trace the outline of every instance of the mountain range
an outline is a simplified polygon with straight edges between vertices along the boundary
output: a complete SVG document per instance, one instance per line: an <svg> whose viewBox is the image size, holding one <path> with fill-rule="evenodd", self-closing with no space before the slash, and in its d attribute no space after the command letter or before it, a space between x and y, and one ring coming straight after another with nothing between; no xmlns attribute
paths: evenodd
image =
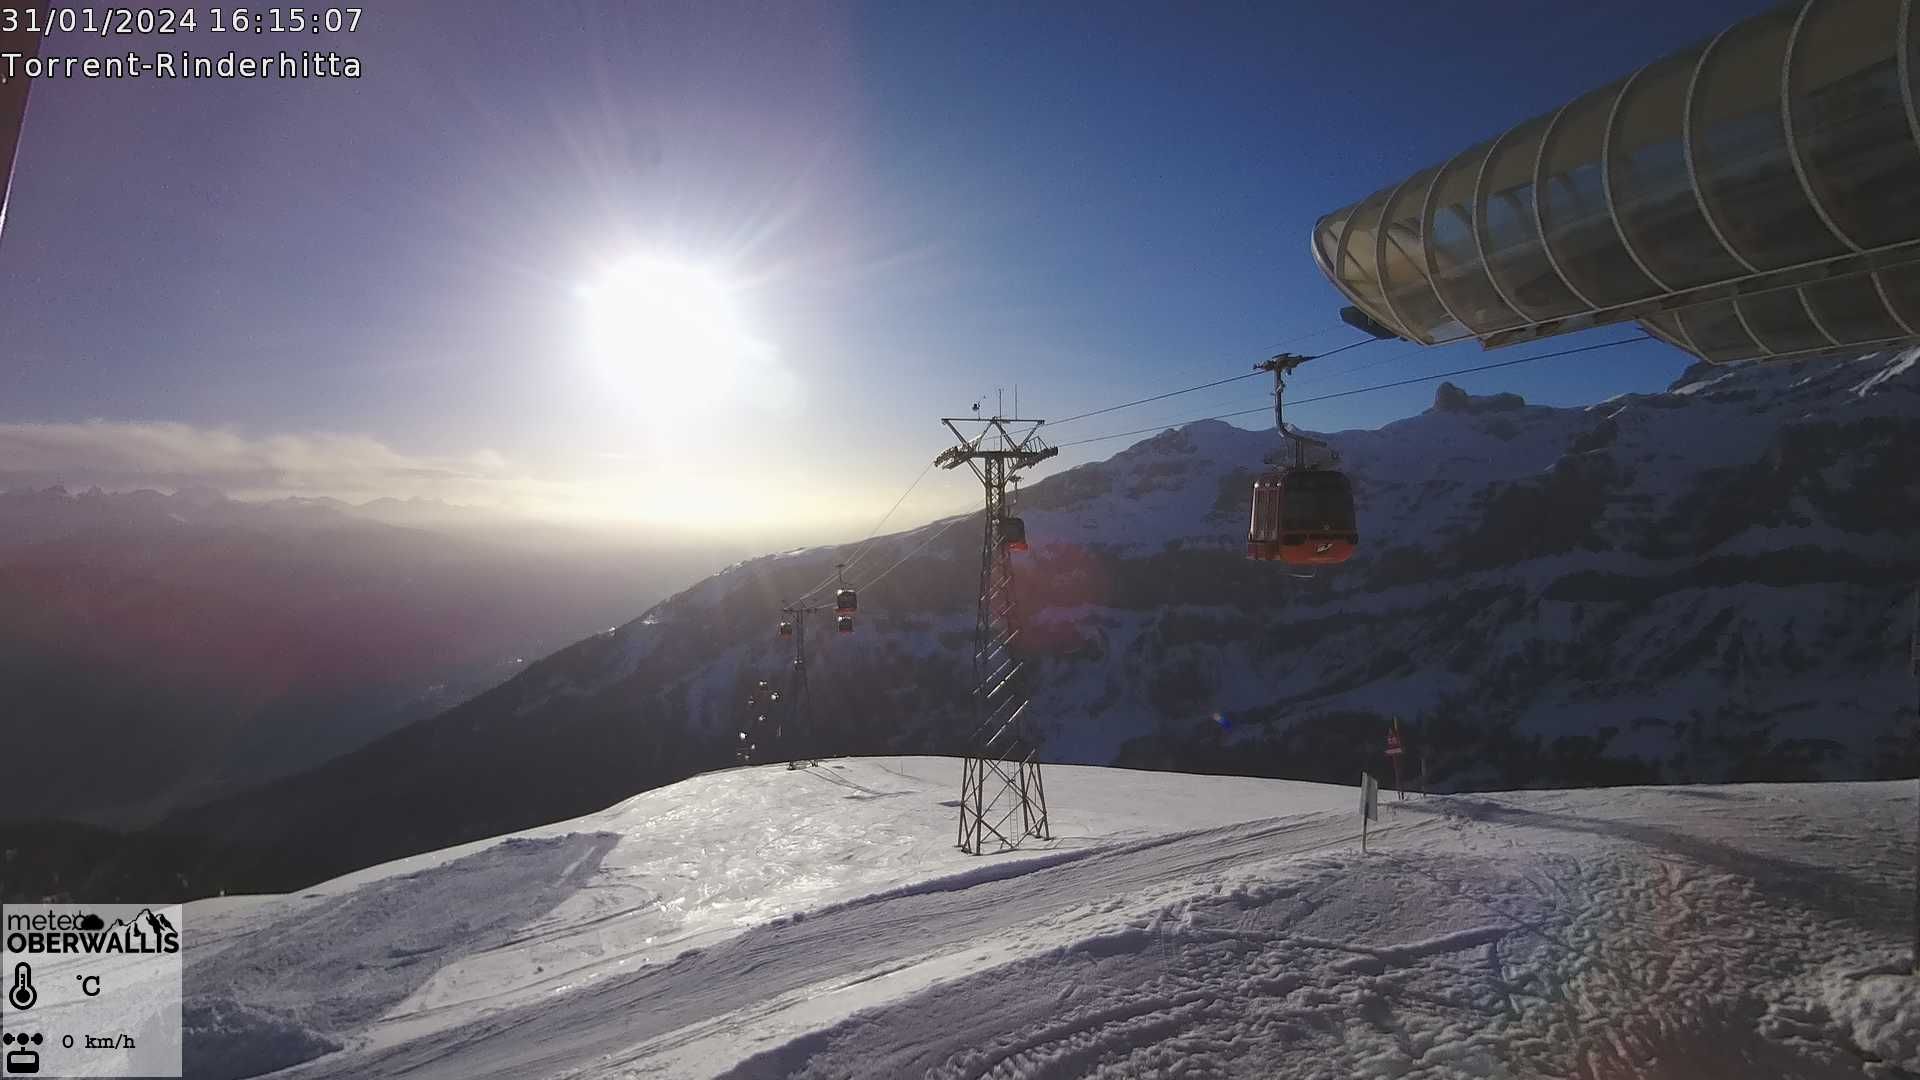
<svg viewBox="0 0 1920 1080"><path fill-rule="evenodd" d="M75 494L57 487L0 493L0 736L35 753L34 768L12 771L0 795L0 820L57 819L124 826L148 823L168 811L310 766L451 706L514 675L526 662L597 628L605 628L725 561L712 550L559 538L477 511L421 500L379 500L359 507L331 499L234 500L210 489Z"/></svg>
<svg viewBox="0 0 1920 1080"><path fill-rule="evenodd" d="M1328 435L1356 489L1362 549L1349 563L1304 577L1243 557L1249 489L1274 436L1209 421L1163 432L1112 457L1030 483L1019 499L1033 549L1015 558L1027 652L1038 664L1031 715L1049 761L1352 782L1363 768L1384 772L1384 731L1395 717L1406 728L1413 779L1437 790L1896 776L1916 769L1907 638L1919 565L1920 479L1911 467L1920 421L1920 350L1847 359L1693 368L1667 390L1567 409L1441 386L1426 412L1374 429ZM186 892L291 888L359 866L578 814L695 773L729 765L753 682L788 678L791 646L775 634L782 605L829 579L853 545L787 551L736 564L611 629L577 641L473 699L315 768L168 818L160 835L193 848ZM812 720L790 749L806 755L956 753L964 746L981 522L976 513L876 540L850 569L862 603L855 634L837 635L822 621L808 638Z"/></svg>

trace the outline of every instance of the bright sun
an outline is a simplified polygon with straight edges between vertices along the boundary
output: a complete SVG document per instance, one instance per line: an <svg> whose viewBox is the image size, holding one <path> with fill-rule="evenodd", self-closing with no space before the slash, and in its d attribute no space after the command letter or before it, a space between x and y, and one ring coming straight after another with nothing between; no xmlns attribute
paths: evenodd
<svg viewBox="0 0 1920 1080"><path fill-rule="evenodd" d="M581 290L587 309L587 333L590 350L614 373L637 384L636 388L649 397L668 396L683 406L713 403L730 395L736 383L766 359L767 346L751 337L739 317L731 285L710 270L660 259L636 258L613 267L600 282Z"/></svg>

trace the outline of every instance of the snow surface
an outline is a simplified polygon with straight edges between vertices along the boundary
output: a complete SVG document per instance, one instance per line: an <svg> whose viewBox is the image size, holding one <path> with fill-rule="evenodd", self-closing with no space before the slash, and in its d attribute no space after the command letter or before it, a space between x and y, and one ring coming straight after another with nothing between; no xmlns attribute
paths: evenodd
<svg viewBox="0 0 1920 1080"><path fill-rule="evenodd" d="M1356 790L1295 782L1052 766L1045 773L1056 838L1017 853L972 859L954 849L956 760L908 758L838 760L811 770L759 767L701 776L572 821L371 868L297 895L206 900L187 908L188 1075L319 1077L1138 1077L1560 1076L1588 1078L1908 1075L1920 1068L1920 984L1905 972L1916 800L1912 783L1646 788L1385 799L1366 855L1359 850Z"/></svg>

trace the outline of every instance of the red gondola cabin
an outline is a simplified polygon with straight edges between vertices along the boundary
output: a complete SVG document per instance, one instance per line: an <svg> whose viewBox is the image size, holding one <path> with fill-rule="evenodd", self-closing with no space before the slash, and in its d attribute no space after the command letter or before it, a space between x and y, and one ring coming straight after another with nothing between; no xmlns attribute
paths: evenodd
<svg viewBox="0 0 1920 1080"><path fill-rule="evenodd" d="M1351 486L1345 474L1331 469L1296 469L1265 474L1254 483L1247 549L1248 558L1265 561L1280 561L1296 565L1331 565L1345 562L1357 547L1358 537Z"/></svg>
<svg viewBox="0 0 1920 1080"><path fill-rule="evenodd" d="M1001 521L1001 536L1004 547L1009 551L1027 551L1029 546L1024 521L1018 517L1007 517Z"/></svg>

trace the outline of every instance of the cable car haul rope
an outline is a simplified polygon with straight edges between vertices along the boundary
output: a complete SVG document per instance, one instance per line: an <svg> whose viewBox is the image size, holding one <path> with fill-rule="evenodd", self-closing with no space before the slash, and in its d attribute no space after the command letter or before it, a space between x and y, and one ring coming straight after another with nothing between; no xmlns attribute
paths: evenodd
<svg viewBox="0 0 1920 1080"><path fill-rule="evenodd" d="M1316 356L1281 354L1245 373L1079 413L1045 425L1051 427L1271 374L1276 378L1274 404L1059 443L1061 449L1157 432L1206 420L1232 420L1274 409L1276 428L1292 457L1267 463L1274 466L1254 482L1247 551L1249 558L1308 567L1344 563L1358 547L1358 532L1350 480L1336 468L1339 456L1328 445L1284 424L1284 378L1309 360L1324 359L1374 342L1371 338L1343 345ZM1310 404L1654 340L1650 335L1642 335L1301 398L1294 405ZM835 617L852 619L853 609L840 610L843 591L854 598L844 575L877 549L878 533L931 471L935 462L928 462L845 561L785 608L798 608L830 588L835 591ZM859 587L867 590L928 547L962 518L955 517ZM1005 545L1011 552L1028 550L1024 520L1007 518ZM1405 358L1393 356L1339 372L1348 374ZM1309 461L1308 450L1317 447L1325 450L1324 461ZM791 635L791 623L782 623L782 637Z"/></svg>

